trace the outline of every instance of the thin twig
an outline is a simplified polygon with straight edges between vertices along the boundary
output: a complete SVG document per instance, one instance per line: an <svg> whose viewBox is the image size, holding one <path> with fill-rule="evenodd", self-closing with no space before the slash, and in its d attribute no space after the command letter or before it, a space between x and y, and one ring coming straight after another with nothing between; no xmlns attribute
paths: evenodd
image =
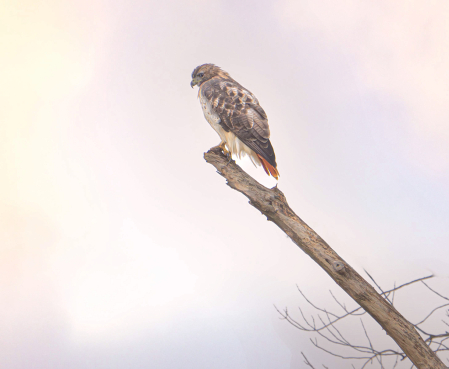
<svg viewBox="0 0 449 369"><path fill-rule="evenodd" d="M389 301L388 296L381 288L370 274L364 269L365 272L368 276L370 278L380 291L381 293L381 295L385 296L386 300L390 302L390 304L392 304L390 300Z"/></svg>
<svg viewBox="0 0 449 369"><path fill-rule="evenodd" d="M440 297L444 299L449 301L449 298L442 295L434 290L430 287L422 280L421 281L427 288Z"/></svg>

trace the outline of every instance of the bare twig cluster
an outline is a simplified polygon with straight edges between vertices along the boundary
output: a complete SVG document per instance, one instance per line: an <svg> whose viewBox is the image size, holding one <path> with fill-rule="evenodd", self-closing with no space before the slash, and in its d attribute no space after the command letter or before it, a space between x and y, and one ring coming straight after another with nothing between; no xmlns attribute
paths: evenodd
<svg viewBox="0 0 449 369"><path fill-rule="evenodd" d="M331 296L343 312L335 313L320 307L310 301L298 286L298 290L307 303L318 312L316 316L306 317L303 310L299 307L299 311L302 319L301 323L291 316L286 308L282 311L276 308L283 318L296 328L302 331L313 333L317 336L310 340L314 346L331 355L344 359L361 362L360 369L374 366L382 369L386 369L385 359L390 357L391 368L396 368L398 363L407 361L411 366L410 368L416 367L408 359L406 354L400 348L380 350L376 349L361 317L366 314L362 307L348 309L345 304L338 300L330 290ZM378 288L382 296L394 306L395 296L397 291L411 286L418 283L424 285L429 293L437 296L444 301L433 309L421 320L412 324L420 333L427 345L436 353L441 353L449 350L449 298L438 292L428 285L425 281L434 277L432 275L416 279L386 291L383 291L373 278L366 272L368 276ZM361 326L366 340L365 344L354 343L347 339L339 328L340 323L352 317L359 317ZM432 333L424 328L425 322L439 313L441 317L442 328L441 332ZM352 350L353 355L344 355L335 351L337 347L344 347ZM314 368L303 352L304 362L309 368ZM327 343L325 347L317 341L319 336ZM334 347L329 349L329 344ZM356 368L352 363L352 368Z"/></svg>

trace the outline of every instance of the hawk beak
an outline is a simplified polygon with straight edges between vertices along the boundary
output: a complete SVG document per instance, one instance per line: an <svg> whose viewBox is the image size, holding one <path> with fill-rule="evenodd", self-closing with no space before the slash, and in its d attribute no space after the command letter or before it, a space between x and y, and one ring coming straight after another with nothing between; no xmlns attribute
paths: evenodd
<svg viewBox="0 0 449 369"><path fill-rule="evenodd" d="M190 84L192 88L199 83L199 79L196 77L194 78L193 78Z"/></svg>

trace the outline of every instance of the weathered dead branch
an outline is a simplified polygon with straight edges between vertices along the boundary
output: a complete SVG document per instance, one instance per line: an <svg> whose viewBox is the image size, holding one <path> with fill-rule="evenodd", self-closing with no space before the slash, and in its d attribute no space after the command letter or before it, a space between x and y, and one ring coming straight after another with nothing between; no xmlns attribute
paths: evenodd
<svg viewBox="0 0 449 369"><path fill-rule="evenodd" d="M328 273L331 278L347 293L369 314L379 323L386 332L401 348L418 369L448 369L437 356L427 345L411 324L343 259L315 232L295 214L288 204L284 195L278 188L268 189L257 182L232 161L228 160L217 147L204 154L205 160L216 168L219 174L226 178L229 186L245 195L249 199L249 203L260 211L286 233L292 240L296 244Z"/></svg>

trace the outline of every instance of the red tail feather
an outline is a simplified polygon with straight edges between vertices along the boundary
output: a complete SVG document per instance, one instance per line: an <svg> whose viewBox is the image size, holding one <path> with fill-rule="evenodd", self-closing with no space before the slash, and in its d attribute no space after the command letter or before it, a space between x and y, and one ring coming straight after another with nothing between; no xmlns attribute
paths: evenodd
<svg viewBox="0 0 449 369"><path fill-rule="evenodd" d="M257 154L258 157L264 169L267 174L272 176L278 180L279 178L279 174L278 170L269 163L268 162L268 161L264 159L261 155Z"/></svg>

